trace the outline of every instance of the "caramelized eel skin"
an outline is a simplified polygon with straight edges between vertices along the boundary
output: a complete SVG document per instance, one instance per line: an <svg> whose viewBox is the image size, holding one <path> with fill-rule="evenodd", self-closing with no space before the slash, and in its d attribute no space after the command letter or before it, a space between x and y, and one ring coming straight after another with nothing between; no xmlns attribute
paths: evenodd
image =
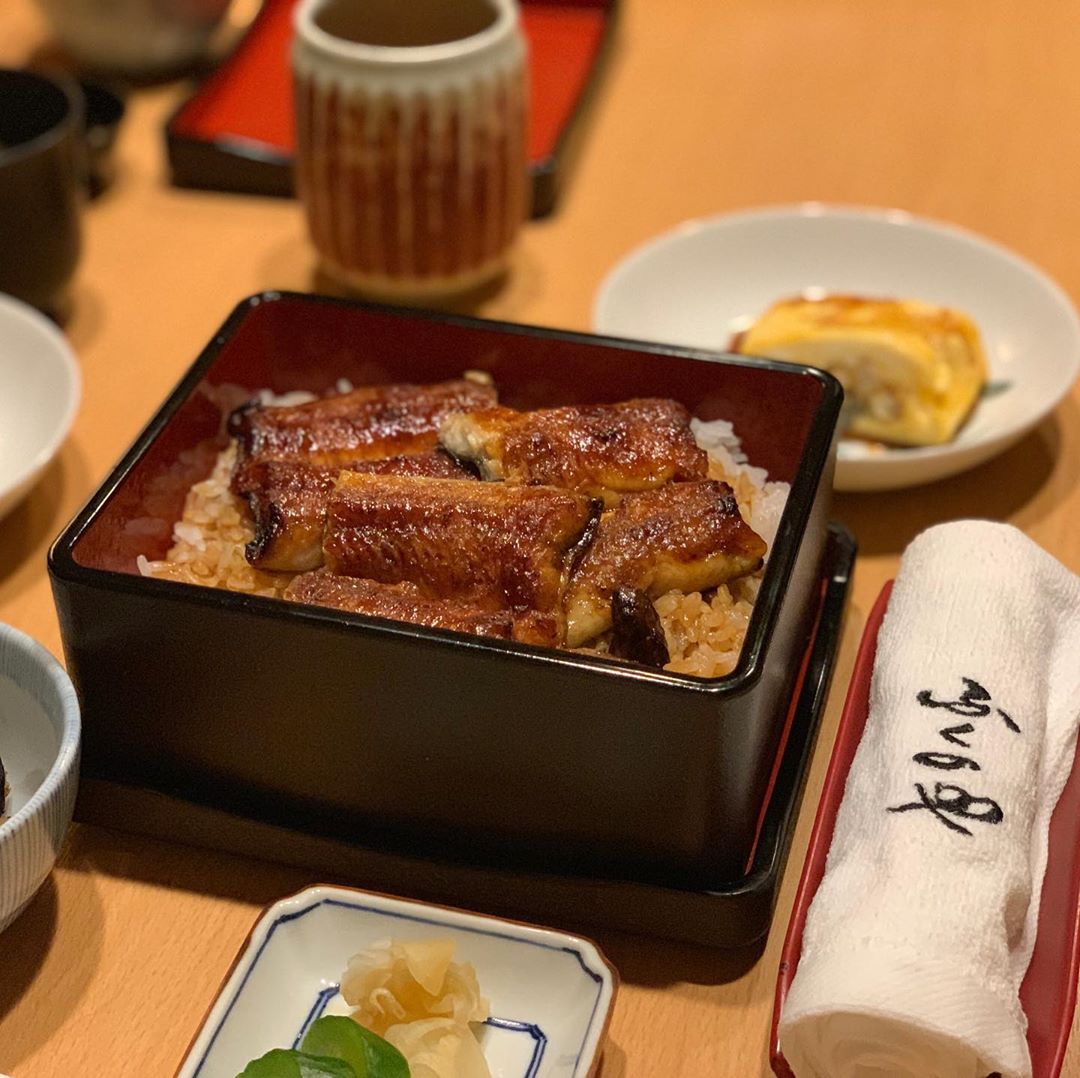
<svg viewBox="0 0 1080 1078"><path fill-rule="evenodd" d="M333 572L389 583L412 581L430 598L456 598L486 606L559 612L571 549L596 511L592 501L583 495L550 487L480 483L342 472L330 498L324 542L325 565Z"/></svg>
<svg viewBox="0 0 1080 1078"><path fill-rule="evenodd" d="M418 585L407 582L388 584L334 574L322 569L296 576L285 593L285 599L356 613L482 636L552 646L560 642L557 618L533 611L487 610L461 600L427 598Z"/></svg>
<svg viewBox="0 0 1080 1078"><path fill-rule="evenodd" d="M611 597L619 587L642 591L654 599L671 590L690 592L708 589L762 567L766 543L742 519L732 490L727 484L710 479L695 482L672 484L656 490L624 496L617 507L603 513L594 542L578 560L567 589L565 604L567 620L566 645L579 647L611 627Z"/></svg>
<svg viewBox="0 0 1080 1078"><path fill-rule="evenodd" d="M255 526L255 538L246 546L245 555L250 564L262 570L300 572L317 568L323 562L322 541L328 500L342 467L325 467L292 461L269 460L249 463L243 497L247 500ZM421 476L475 481L475 475L447 454L439 450L416 456L398 456L380 460L351 462L343 467L347 470L377 474Z"/></svg>
<svg viewBox="0 0 1080 1078"><path fill-rule="evenodd" d="M485 479L502 479L509 482L557 486L599 497L612 504L621 493L652 489L673 481L687 481L707 476L708 456L696 443L689 425L690 413L674 400L644 398L609 404L518 412L505 408L493 408L448 417L440 429L440 442L459 458L475 461Z"/></svg>
<svg viewBox="0 0 1080 1078"><path fill-rule="evenodd" d="M250 564L264 570L298 572L285 595L295 601L485 636L552 646L582 647L614 627L612 653L657 666L667 661L663 632L650 601L669 591L702 591L761 568L766 545L741 518L731 487L706 478L709 457L695 442L687 409L673 400L647 398L608 404L521 412L499 407L493 386L464 379L430 385L378 385L292 407L244 406L229 418L239 446L232 488L250 504L256 535L245 551Z"/></svg>
<svg viewBox="0 0 1080 1078"><path fill-rule="evenodd" d="M238 442L238 459L233 478L233 490L242 495L249 485L249 466L264 461L294 461L322 467L344 466L357 461L426 453L436 449L438 426L452 413L493 406L498 398L494 387L465 379L427 385L399 384L367 387L295 406L281 407L244 406L231 414L228 427Z"/></svg>

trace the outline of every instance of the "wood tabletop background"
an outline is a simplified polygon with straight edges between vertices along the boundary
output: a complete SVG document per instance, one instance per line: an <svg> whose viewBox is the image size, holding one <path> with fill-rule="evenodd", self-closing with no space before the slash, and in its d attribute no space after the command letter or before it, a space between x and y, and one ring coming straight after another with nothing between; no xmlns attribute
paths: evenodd
<svg viewBox="0 0 1080 1078"><path fill-rule="evenodd" d="M558 212L526 227L507 286L476 308L483 315L554 327L589 329L592 299L603 274L640 242L688 218L805 199L900 208L974 229L1037 263L1080 300L1080 27L1070 0L924 0L899 4L876 0L625 0L617 38ZM238 300L261 289L315 289L315 263L298 206L293 201L179 190L168 185L162 122L189 86L175 82L134 91L116 149L117 179L85 212L85 247L66 329L86 379L81 410L68 443L31 495L0 524L0 619L30 633L60 655L59 633L45 571L46 547L97 484ZM261 906L312 881L308 873L79 825L74 827L58 867L27 911L0 939L0 1071L20 1077L171 1075ZM903 493L836 496L833 513L856 532L860 553L834 682L772 931L763 955L747 972L738 956L606 932L594 933L623 976L601 1078L744 1078L766 1074L767 1032L780 945L858 639L869 608L910 538L930 524L967 515L1009 520L1074 570L1080 570L1080 396L1076 390L1054 415L1003 456L961 477ZM0 7L0 64L20 66L49 52L48 33L31 0L5 0ZM1080 1078L1079 1042L1070 1049L1063 1074Z"/></svg>

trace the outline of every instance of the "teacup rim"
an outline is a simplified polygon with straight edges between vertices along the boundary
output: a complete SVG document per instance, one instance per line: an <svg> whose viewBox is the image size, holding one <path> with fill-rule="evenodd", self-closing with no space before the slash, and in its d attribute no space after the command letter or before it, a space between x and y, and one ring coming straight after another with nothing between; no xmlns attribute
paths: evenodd
<svg viewBox="0 0 1080 1078"><path fill-rule="evenodd" d="M294 28L298 39L339 60L380 65L416 66L461 59L484 51L513 33L519 22L518 10L513 0L484 0L493 8L495 19L478 32L456 40L428 45L406 46L391 46L349 41L329 33L316 24L315 15L331 0L300 0L294 15Z"/></svg>
<svg viewBox="0 0 1080 1078"><path fill-rule="evenodd" d="M28 78L58 90L65 96L69 107L62 119L33 137L10 146L0 146L0 169L34 156L49 149L58 144L71 132L78 132L82 124L83 104L82 92L74 81L61 73L48 73L22 68L0 65L0 79L6 75L16 75Z"/></svg>

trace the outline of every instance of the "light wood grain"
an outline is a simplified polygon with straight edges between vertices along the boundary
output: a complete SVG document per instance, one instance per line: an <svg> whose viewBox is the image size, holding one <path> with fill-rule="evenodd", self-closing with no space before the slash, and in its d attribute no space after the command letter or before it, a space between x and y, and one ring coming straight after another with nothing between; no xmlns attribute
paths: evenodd
<svg viewBox="0 0 1080 1078"><path fill-rule="evenodd" d="M839 0L625 0L616 46L558 213L527 228L507 287L482 303L479 313L537 324L587 329L593 295L604 273L635 245L689 217L805 199L892 206L965 225L1013 248L1050 271L1073 297L1080 296L1080 124L1080 36L1070 0L943 0L901 4ZM291 201L174 190L167 183L161 122L186 88L172 84L134 92L116 152L118 175L108 194L86 209L86 244L67 330L83 366L86 392L73 435L41 484L0 526L0 619L30 633L59 655L59 634L43 565L47 546L126 446L236 302L261 288L312 289L315 265L297 206ZM171 1075L260 906L310 881L302 872L78 825L57 870L24 916L0 938L0 1070L21 1077ZM854 528L861 550L837 671L770 940L758 963L740 972L739 957L601 932L599 936L623 977L602 1078L745 1078L766 1073L766 1039L780 944L855 649L867 612L909 538L931 523L965 515L1015 522L1074 570L1080 570L1080 396L1075 392L1056 415L1005 455L965 476L907 493L837 497L833 514ZM0 64L22 64L47 44L47 34L30 0L6 0L0 7ZM1072 1047L1063 1074L1080 1078L1080 1046Z"/></svg>

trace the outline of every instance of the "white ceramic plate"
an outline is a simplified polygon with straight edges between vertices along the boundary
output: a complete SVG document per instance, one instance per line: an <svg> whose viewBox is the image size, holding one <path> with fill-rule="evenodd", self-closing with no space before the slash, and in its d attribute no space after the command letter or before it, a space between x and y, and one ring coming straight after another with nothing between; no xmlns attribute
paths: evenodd
<svg viewBox="0 0 1080 1078"><path fill-rule="evenodd" d="M839 445L836 488L850 491L894 489L937 480L973 467L1012 445L1048 414L1069 390L1080 368L1080 320L1065 293L1035 266L996 244L955 227L919 219L901 211L831 207L810 203L690 222L633 252L603 281L594 306L594 329L605 335L722 350L775 300L800 294L843 292L869 296L919 299L966 310L980 327L988 355L991 386L953 443L938 447L887 450L844 438Z"/></svg>
<svg viewBox="0 0 1080 1078"><path fill-rule="evenodd" d="M552 930L346 888L322 886L307 889L270 907L260 918L178 1072L177 1078L235 1078L251 1060L276 1047L296 1047L309 1026L324 1013L349 1013L338 991L338 979L351 955L380 940L454 937L458 943L454 959L474 964L482 994L490 1000L492 1016L478 1034L494 1078L584 1078L594 1072L615 991L616 977L610 965L592 942Z"/></svg>
<svg viewBox="0 0 1080 1078"><path fill-rule="evenodd" d="M10 510L31 487L58 451L69 431L79 403L81 380L76 359L62 332L48 319L33 308L7 295L0 294L0 517Z"/></svg>

